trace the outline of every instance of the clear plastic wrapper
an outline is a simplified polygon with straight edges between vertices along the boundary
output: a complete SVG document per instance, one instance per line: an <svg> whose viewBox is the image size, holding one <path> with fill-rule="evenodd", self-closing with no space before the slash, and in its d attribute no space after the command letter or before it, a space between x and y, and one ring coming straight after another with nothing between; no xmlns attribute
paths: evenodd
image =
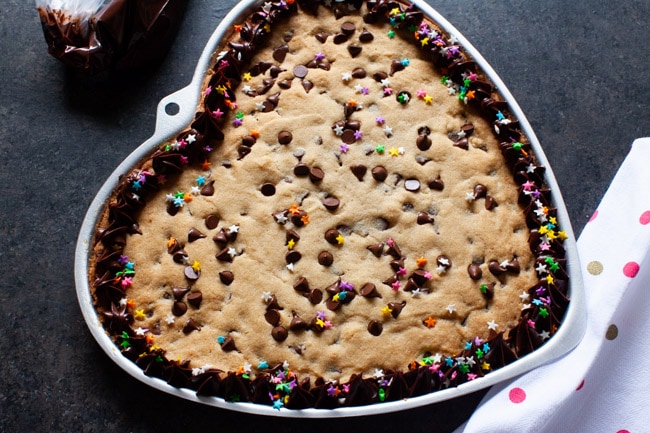
<svg viewBox="0 0 650 433"><path fill-rule="evenodd" d="M155 66L164 58L178 30L188 0L36 0L36 5L50 54L72 68L93 75L108 71L127 71Z"/></svg>

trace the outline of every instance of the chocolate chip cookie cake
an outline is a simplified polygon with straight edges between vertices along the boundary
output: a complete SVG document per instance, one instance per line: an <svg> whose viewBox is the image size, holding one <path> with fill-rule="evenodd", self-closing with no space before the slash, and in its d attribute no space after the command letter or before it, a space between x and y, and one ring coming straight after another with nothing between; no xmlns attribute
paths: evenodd
<svg viewBox="0 0 650 433"><path fill-rule="evenodd" d="M207 73L193 122L121 177L95 230L89 278L98 315L121 352L150 375L199 394L289 409L358 406L410 398L478 379L536 350L557 332L568 304L564 238L542 167L504 99L461 46L411 4L384 0L285 0L263 2L230 30Z"/></svg>

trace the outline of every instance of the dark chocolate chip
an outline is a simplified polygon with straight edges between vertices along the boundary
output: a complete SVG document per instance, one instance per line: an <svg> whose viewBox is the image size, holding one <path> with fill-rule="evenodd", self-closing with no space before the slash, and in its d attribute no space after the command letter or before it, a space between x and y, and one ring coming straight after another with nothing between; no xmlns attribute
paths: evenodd
<svg viewBox="0 0 650 433"><path fill-rule="evenodd" d="M384 248L384 243L376 243L378 244L373 244L366 247L372 254L378 258L383 254Z"/></svg>
<svg viewBox="0 0 650 433"><path fill-rule="evenodd" d="M174 262L177 263L181 264L185 263L188 257L188 255L183 248L173 253L172 257Z"/></svg>
<svg viewBox="0 0 650 433"><path fill-rule="evenodd" d="M226 246L221 249L215 256L217 260L225 262L233 262L233 257L230 253L230 247Z"/></svg>
<svg viewBox="0 0 650 433"><path fill-rule="evenodd" d="M411 292L417 289L420 289L419 285L416 283L415 279L411 277L410 279L409 277L403 288L404 292L405 291Z"/></svg>
<svg viewBox="0 0 650 433"><path fill-rule="evenodd" d="M272 57L273 55L273 59L280 63L282 63L285 59L286 55L289 51L289 49L288 45L283 45L273 50Z"/></svg>
<svg viewBox="0 0 650 433"><path fill-rule="evenodd" d="M473 280L477 280L481 279L482 275L482 271L479 265L475 263L473 263L468 266L468 273L471 279Z"/></svg>
<svg viewBox="0 0 650 433"><path fill-rule="evenodd" d="M365 70L366 69L364 69L360 67L356 67L352 72L352 77L355 78L360 79L365 78L367 74Z"/></svg>
<svg viewBox="0 0 650 433"><path fill-rule="evenodd" d="M292 133L289 131L283 130L278 133L278 141L279 143L284 145L288 144L292 141L293 137Z"/></svg>
<svg viewBox="0 0 650 433"><path fill-rule="evenodd" d="M341 306L341 302L335 300L331 298L327 300L326 300L325 304L328 309L332 311L334 311L338 310Z"/></svg>
<svg viewBox="0 0 650 433"><path fill-rule="evenodd" d="M201 187L200 194L203 196L210 196L214 195L215 190L214 187L214 180L211 180Z"/></svg>
<svg viewBox="0 0 650 433"><path fill-rule="evenodd" d="M373 75L373 79L374 77L375 81L380 82L385 79L388 78L388 74L382 71L378 71L380 72L375 72Z"/></svg>
<svg viewBox="0 0 650 433"><path fill-rule="evenodd" d="M363 179L367 171L367 167L364 165L354 165L350 167L352 172L359 181L363 181Z"/></svg>
<svg viewBox="0 0 650 433"><path fill-rule="evenodd" d="M340 233L337 229L330 229L325 232L325 238L327 242L333 245L339 245L338 238L341 234Z"/></svg>
<svg viewBox="0 0 650 433"><path fill-rule="evenodd" d="M175 316L179 317L185 314L188 308L186 304L184 302L180 301L175 301L172 306L172 312Z"/></svg>
<svg viewBox="0 0 650 433"><path fill-rule="evenodd" d="M391 313L390 313L393 318L397 318L398 317L405 306L406 305L406 301L401 301L403 302L389 302L387 306L391 309Z"/></svg>
<svg viewBox="0 0 650 433"><path fill-rule="evenodd" d="M265 319L270 325L275 326L279 325L281 318L281 316L278 310L274 309L267 309L264 315Z"/></svg>
<svg viewBox="0 0 650 433"><path fill-rule="evenodd" d="M369 298L376 298L374 297L380 298L382 297L380 293L378 291L374 283L366 283L361 287L360 292L361 296Z"/></svg>
<svg viewBox="0 0 650 433"><path fill-rule="evenodd" d="M349 45L347 48L348 51L352 58L354 58L358 56L362 51L362 47L355 45Z"/></svg>
<svg viewBox="0 0 650 433"><path fill-rule="evenodd" d="M314 84L310 81L306 79L305 79L301 81L301 83L307 94L314 86Z"/></svg>
<svg viewBox="0 0 650 433"><path fill-rule="evenodd" d="M330 252L326 251L323 251L319 253L318 258L318 262L320 265L328 267L332 265L333 261L333 256Z"/></svg>
<svg viewBox="0 0 650 433"><path fill-rule="evenodd" d="M276 78L280 75L279 74L285 71L286 70L281 68L278 66L274 65L270 68L269 72L270 76L275 79Z"/></svg>
<svg viewBox="0 0 650 433"><path fill-rule="evenodd" d="M173 254L183 248L183 246L177 239L172 237L169 241L167 245L167 248L168 254Z"/></svg>
<svg viewBox="0 0 650 433"><path fill-rule="evenodd" d="M172 288L172 293L175 299L179 301L188 293L190 289L188 288L176 286Z"/></svg>
<svg viewBox="0 0 650 433"><path fill-rule="evenodd" d="M419 212L417 216L417 223L418 225L422 225L432 223L434 222L434 220L428 213L424 212Z"/></svg>
<svg viewBox="0 0 650 433"><path fill-rule="evenodd" d="M196 308L199 308L202 301L202 292L198 291L197 291L190 293L187 297L187 302L192 306Z"/></svg>
<svg viewBox="0 0 650 433"><path fill-rule="evenodd" d="M518 274L520 273L520 265L516 256L512 260L506 263L506 269L509 273Z"/></svg>
<svg viewBox="0 0 650 433"><path fill-rule="evenodd" d="M344 43L348 40L348 36L346 34L342 33L339 33L335 35L333 39L334 44L338 44L337 45Z"/></svg>
<svg viewBox="0 0 650 433"><path fill-rule="evenodd" d="M291 229L287 229L286 232L285 237L287 244L292 240L297 243L300 239L300 235L295 231Z"/></svg>
<svg viewBox="0 0 650 433"><path fill-rule="evenodd" d="M317 33L315 36L318 41L322 43L325 43L330 34L327 33Z"/></svg>
<svg viewBox="0 0 650 433"><path fill-rule="evenodd" d="M330 211L334 211L338 209L340 202L337 198L333 197L329 196L331 197L328 197L323 200L323 204L326 209Z"/></svg>
<svg viewBox="0 0 650 433"><path fill-rule="evenodd" d="M294 284L293 286L294 290L304 293L308 293L310 290L309 286L308 281L305 277L300 277Z"/></svg>
<svg viewBox="0 0 650 433"><path fill-rule="evenodd" d="M219 275L221 282L227 286L231 284L234 280L234 274L230 271L222 271L218 273L220 274Z"/></svg>
<svg viewBox="0 0 650 433"><path fill-rule="evenodd" d="M197 229L193 227L188 231L188 242L193 242L199 239L205 238L207 236Z"/></svg>
<svg viewBox="0 0 650 433"><path fill-rule="evenodd" d="M205 224L208 229L211 230L215 229L218 225L220 221L220 219L218 215L214 214L209 214L205 219Z"/></svg>
<svg viewBox="0 0 650 433"><path fill-rule="evenodd" d="M436 261L437 265L442 267L446 269L450 268L452 263L450 259L445 255L439 255L436 259Z"/></svg>
<svg viewBox="0 0 650 433"><path fill-rule="evenodd" d="M341 139L344 143L348 144L352 144L356 142L355 131L351 129L345 129L341 135Z"/></svg>
<svg viewBox="0 0 650 433"><path fill-rule="evenodd" d="M239 350L237 348L233 337L229 335L224 340L222 344L221 342L221 347L223 351L235 351Z"/></svg>
<svg viewBox="0 0 650 433"><path fill-rule="evenodd" d="M185 324L182 331L184 334L188 334L194 331L200 331L201 329L199 325L191 318L185 323Z"/></svg>
<svg viewBox="0 0 650 433"><path fill-rule="evenodd" d="M426 126L419 127L418 130L418 135L425 135L427 136L431 134L431 131L429 127L425 125Z"/></svg>
<svg viewBox="0 0 650 433"><path fill-rule="evenodd" d="M317 183L323 180L324 176L324 172L321 168L317 167L311 167L309 171L309 176L310 180L314 183Z"/></svg>
<svg viewBox="0 0 650 433"><path fill-rule="evenodd" d="M292 84L292 80L288 79L284 79L278 82L278 87L285 90L290 89Z"/></svg>
<svg viewBox="0 0 650 433"><path fill-rule="evenodd" d="M299 316L296 312L292 312L293 316L293 317L290 324L290 328L292 331L296 331L308 329L309 325L306 321Z"/></svg>
<svg viewBox="0 0 650 433"><path fill-rule="evenodd" d="M438 176L437 178L429 182L428 185L430 189L435 190L442 191L444 188L444 181Z"/></svg>
<svg viewBox="0 0 650 433"><path fill-rule="evenodd" d="M388 75L392 76L397 72L398 72L405 69L405 65L399 60L392 60L394 61L391 63L390 74Z"/></svg>
<svg viewBox="0 0 650 433"><path fill-rule="evenodd" d="M484 297L489 300L493 298L494 294L495 283L492 283L488 284L482 284L479 289Z"/></svg>
<svg viewBox="0 0 650 433"><path fill-rule="evenodd" d="M288 336L288 332L286 328L282 326L277 326L272 329L271 335L272 334L273 339L279 342L283 342Z"/></svg>
<svg viewBox="0 0 650 433"><path fill-rule="evenodd" d="M237 149L238 156L238 160L241 160L251 152L251 148L246 146L240 145Z"/></svg>
<svg viewBox="0 0 650 433"><path fill-rule="evenodd" d="M383 327L382 323L375 320L371 320L368 325L368 331L371 335L375 336L379 336L382 332L383 331Z"/></svg>
<svg viewBox="0 0 650 433"><path fill-rule="evenodd" d="M465 134L466 138L467 137L471 136L474 131L474 125L472 124L464 124L461 128L461 129Z"/></svg>
<svg viewBox="0 0 650 433"><path fill-rule="evenodd" d="M271 183L264 183L261 187L261 193L265 196L272 196L274 195L276 191L276 186Z"/></svg>
<svg viewBox="0 0 650 433"><path fill-rule="evenodd" d="M316 288L311 290L306 294L305 295L311 303L315 305L316 304L320 303L322 301L323 295L322 291Z"/></svg>
<svg viewBox="0 0 650 433"><path fill-rule="evenodd" d="M228 243L228 237L226 232L224 228L221 228L213 237L213 241L223 246L224 245Z"/></svg>
<svg viewBox="0 0 650 433"><path fill-rule="evenodd" d="M454 146L465 150L468 150L469 146L469 142L468 142L467 138L463 138L459 140L455 142L454 141Z"/></svg>
<svg viewBox="0 0 650 433"><path fill-rule="evenodd" d="M487 189L484 185L480 184L476 184L474 187L473 192L475 200L476 199L485 197L487 193Z"/></svg>
<svg viewBox="0 0 650 433"><path fill-rule="evenodd" d="M506 268L501 266L499 262L496 260L491 260L488 265L489 270L493 275L498 276L506 272Z"/></svg>
<svg viewBox="0 0 650 433"><path fill-rule="evenodd" d="M411 96L410 92L406 91L400 91L396 96L397 101L401 104L404 105L410 102L411 98Z"/></svg>
<svg viewBox="0 0 650 433"><path fill-rule="evenodd" d="M395 258L400 259L402 256L401 251L397 243L393 240L393 242L388 244L388 247L385 254L390 255Z"/></svg>
<svg viewBox="0 0 650 433"><path fill-rule="evenodd" d="M266 308L267 310L274 309L279 310L283 310L284 308L279 305L277 298L275 294L273 294L267 302L267 306Z"/></svg>
<svg viewBox="0 0 650 433"><path fill-rule="evenodd" d="M310 172L309 166L301 162L295 166L293 171L295 175L301 177L307 176L311 173Z"/></svg>
<svg viewBox="0 0 650 433"><path fill-rule="evenodd" d="M388 175L388 173L386 169L382 166L376 166L378 167L374 167L371 171L371 173L373 177L376 181L381 182L385 181Z"/></svg>
<svg viewBox="0 0 650 433"><path fill-rule="evenodd" d="M359 40L364 43L371 42L374 38L373 34L369 32L365 27L359 36Z"/></svg>
<svg viewBox="0 0 650 433"><path fill-rule="evenodd" d="M293 72L294 76L300 79L302 79L306 77L308 73L308 69L306 66L302 65L296 65L293 70Z"/></svg>
<svg viewBox="0 0 650 433"><path fill-rule="evenodd" d="M487 210L491 210L498 206L498 204L494 198L491 195L487 194L485 198L485 209Z"/></svg>
<svg viewBox="0 0 650 433"><path fill-rule="evenodd" d="M341 31L348 36L351 35L356 31L356 27L354 23L347 21L349 22L344 22L341 26Z"/></svg>
<svg viewBox="0 0 650 433"><path fill-rule="evenodd" d="M192 266L186 266L184 270L184 274L187 279L192 280L197 280L200 276L200 270L198 271Z"/></svg>
<svg viewBox="0 0 650 433"><path fill-rule="evenodd" d="M420 190L420 181L416 179L412 178L408 179L404 182L404 186L406 190L412 192L416 192Z"/></svg>
<svg viewBox="0 0 650 433"><path fill-rule="evenodd" d="M285 255L285 262L289 264L298 262L301 258L302 256L300 252L296 250L289 250Z"/></svg>
<svg viewBox="0 0 650 433"><path fill-rule="evenodd" d="M416 144L419 150L424 151L428 150L431 146L432 144L432 140L426 135L419 135L416 140Z"/></svg>
<svg viewBox="0 0 650 433"><path fill-rule="evenodd" d="M413 279L418 286L421 287L425 285L429 279L429 275L428 272L422 269L417 269L408 277Z"/></svg>

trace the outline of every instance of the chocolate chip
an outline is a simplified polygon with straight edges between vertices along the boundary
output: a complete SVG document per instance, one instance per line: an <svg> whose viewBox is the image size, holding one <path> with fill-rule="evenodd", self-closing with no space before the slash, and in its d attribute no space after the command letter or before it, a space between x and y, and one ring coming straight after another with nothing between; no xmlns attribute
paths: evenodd
<svg viewBox="0 0 650 433"><path fill-rule="evenodd" d="M234 280L234 274L230 271L221 271L220 273L219 271L219 276L222 283L227 286L231 284Z"/></svg>
<svg viewBox="0 0 650 433"><path fill-rule="evenodd" d="M192 266L186 266L184 270L184 274L186 278L193 281L198 279L200 276L200 271L194 270L196 269Z"/></svg>
<svg viewBox="0 0 650 433"><path fill-rule="evenodd" d="M341 31L348 36L353 34L356 30L356 27L354 23L350 22L344 22L341 26Z"/></svg>
<svg viewBox="0 0 650 433"><path fill-rule="evenodd" d="M256 138L250 135L245 135L247 136L242 137L242 142L240 143L244 146L248 147L252 147L256 142Z"/></svg>
<svg viewBox="0 0 650 433"><path fill-rule="evenodd" d="M400 91L396 96L397 101L401 104L404 105L410 102L411 98L411 96L410 92L406 91Z"/></svg>
<svg viewBox="0 0 650 433"><path fill-rule="evenodd" d="M348 36L346 34L342 33L339 33L335 35L333 39L334 44L338 44L337 45L344 43L348 40Z"/></svg>
<svg viewBox="0 0 650 433"><path fill-rule="evenodd" d="M229 335L224 340L221 344L221 347L223 351L237 351L237 348L233 337Z"/></svg>
<svg viewBox="0 0 650 433"><path fill-rule="evenodd" d="M285 262L289 264L298 262L301 258L302 256L300 252L296 250L289 250L285 255Z"/></svg>
<svg viewBox="0 0 650 433"><path fill-rule="evenodd" d="M399 60L392 60L394 61L391 63L390 74L388 75L392 76L397 72L405 69L405 65Z"/></svg>
<svg viewBox="0 0 650 433"><path fill-rule="evenodd" d="M437 265L446 269L450 268L452 263L450 259L445 255L439 255L436 259L436 261Z"/></svg>
<svg viewBox="0 0 650 433"><path fill-rule="evenodd" d="M404 182L404 186L406 190L412 192L416 192L420 190L420 181L416 179L412 178L408 179Z"/></svg>
<svg viewBox="0 0 650 433"><path fill-rule="evenodd" d="M295 231L291 229L287 229L286 232L285 237L287 244L291 241L296 242L300 241L300 235Z"/></svg>
<svg viewBox="0 0 650 433"><path fill-rule="evenodd" d="M342 303L331 298L327 300L326 300L325 304L328 309L332 311L335 311L339 309Z"/></svg>
<svg viewBox="0 0 650 433"><path fill-rule="evenodd" d="M396 319L398 317L405 306L406 305L406 301L401 301L403 302L390 302L389 301L388 306L391 310L391 316Z"/></svg>
<svg viewBox="0 0 650 433"><path fill-rule="evenodd" d="M172 294L176 300L180 301L189 291L191 289L183 287L176 286L172 288Z"/></svg>
<svg viewBox="0 0 650 433"><path fill-rule="evenodd" d="M432 144L432 140L426 135L419 135L416 139L416 144L419 150L424 151L428 150L431 146Z"/></svg>
<svg viewBox="0 0 650 433"><path fill-rule="evenodd" d="M274 195L276 191L276 186L271 183L264 183L261 187L261 193L265 196L272 196Z"/></svg>
<svg viewBox="0 0 650 433"><path fill-rule="evenodd" d="M365 27L359 36L359 40L364 43L371 42L374 38L373 34L369 32Z"/></svg>
<svg viewBox="0 0 650 433"><path fill-rule="evenodd" d="M350 167L352 172L359 181L363 181L363 179L367 171L367 167L364 165L354 165Z"/></svg>
<svg viewBox="0 0 650 433"><path fill-rule="evenodd" d="M492 283L488 284L482 284L479 289L484 297L489 300L493 298L494 294L495 283Z"/></svg>
<svg viewBox="0 0 650 433"><path fill-rule="evenodd" d="M296 65L293 70L293 72L294 76L300 79L302 79L306 77L308 73L308 69L306 66L302 65Z"/></svg>
<svg viewBox="0 0 650 433"><path fill-rule="evenodd" d="M200 291L196 291L191 293L187 296L187 302L192 306L196 308L199 308L202 301L202 294Z"/></svg>
<svg viewBox="0 0 650 433"><path fill-rule="evenodd" d="M272 78L277 78L279 75L281 73L285 71L286 70L281 68L278 66L274 65L270 68L269 73Z"/></svg>
<svg viewBox="0 0 650 433"><path fill-rule="evenodd" d="M332 265L333 261L333 256L330 252L326 251L323 251L319 253L318 258L318 262L320 265L328 267Z"/></svg>
<svg viewBox="0 0 650 433"><path fill-rule="evenodd" d="M185 263L188 257L188 256L184 249L180 249L174 253L172 257L174 262L177 263L181 264Z"/></svg>
<svg viewBox="0 0 650 433"><path fill-rule="evenodd" d="M213 241L223 246L224 245L228 243L228 237L226 231L222 228L220 231L213 236Z"/></svg>
<svg viewBox="0 0 650 433"><path fill-rule="evenodd" d="M283 130L278 133L278 141L279 143L284 145L288 144L292 141L293 137L292 133L289 131Z"/></svg>
<svg viewBox="0 0 650 433"><path fill-rule="evenodd" d="M485 209L487 210L491 210L498 206L498 204L494 198L491 195L487 194L485 198Z"/></svg>
<svg viewBox="0 0 650 433"><path fill-rule="evenodd" d="M366 247L375 257L379 258L383 254L384 248L384 243L376 243L378 244L373 244Z"/></svg>
<svg viewBox="0 0 650 433"><path fill-rule="evenodd" d="M225 262L233 262L234 254L230 254L232 253L231 247L225 246L218 252L217 252L215 256L217 260Z"/></svg>
<svg viewBox="0 0 650 433"><path fill-rule="evenodd" d="M385 254L390 255L393 257L398 259L402 257L401 251L398 245L394 240L393 242L388 244L388 247Z"/></svg>
<svg viewBox="0 0 650 433"><path fill-rule="evenodd" d="M517 257L515 257L510 261L506 263L506 269L509 273L518 274L520 273L520 266Z"/></svg>
<svg viewBox="0 0 650 433"><path fill-rule="evenodd" d="M172 237L168 242L167 247L168 254L173 254L181 249L182 249L183 245L175 238Z"/></svg>
<svg viewBox="0 0 650 433"><path fill-rule="evenodd" d="M374 77L375 81L380 82L385 79L388 78L388 74L382 71L378 71L380 72L375 72L373 75L373 79Z"/></svg>
<svg viewBox="0 0 650 433"><path fill-rule="evenodd" d="M374 283L366 283L361 287L360 292L361 296L369 298L380 298L382 297L380 293L378 291Z"/></svg>
<svg viewBox="0 0 650 433"><path fill-rule="evenodd" d="M209 214L205 219L205 224L208 229L211 230L215 229L218 225L220 221L220 219L218 215L214 214Z"/></svg>
<svg viewBox="0 0 650 433"><path fill-rule="evenodd" d="M381 182L385 181L388 175L388 173L386 169L382 166L376 166L378 167L374 167L371 171L371 173L373 177L376 181Z"/></svg>
<svg viewBox="0 0 650 433"><path fill-rule="evenodd" d="M344 143L348 144L352 144L356 142L355 131L351 129L345 129L341 135L341 139Z"/></svg>
<svg viewBox="0 0 650 433"><path fill-rule="evenodd" d="M317 33L315 36L318 41L322 43L325 43L330 34L327 33Z"/></svg>
<svg viewBox="0 0 650 433"><path fill-rule="evenodd" d="M325 238L327 242L333 245L337 245L339 244L338 239L339 236L341 236L340 232L336 229L330 229L325 232Z"/></svg>
<svg viewBox="0 0 650 433"><path fill-rule="evenodd" d="M309 171L309 176L310 180L314 183L318 183L323 180L324 176L324 172L321 168L317 167L311 167Z"/></svg>
<svg viewBox="0 0 650 433"><path fill-rule="evenodd" d="M348 129L352 129L353 131L357 131L360 130L361 126L360 122L356 120L346 120L344 124L345 128Z"/></svg>
<svg viewBox="0 0 650 433"><path fill-rule="evenodd" d="M305 79L301 81L301 83L307 94L314 86L314 84L310 81Z"/></svg>
<svg viewBox="0 0 650 433"><path fill-rule="evenodd" d="M286 55L289 51L289 49L288 45L283 45L273 50L272 56L274 60L275 60L279 63L282 63L285 59Z"/></svg>
<svg viewBox="0 0 650 433"><path fill-rule="evenodd" d="M277 298L274 293L267 301L267 305L266 309L268 310L273 309L279 310L283 310L284 308L280 306L278 302Z"/></svg>
<svg viewBox="0 0 650 433"><path fill-rule="evenodd" d="M356 67L352 72L352 77L355 78L360 79L365 78L367 74L365 70L366 69L364 69L360 67Z"/></svg>
<svg viewBox="0 0 650 433"><path fill-rule="evenodd" d="M308 293L310 290L308 280L304 277L300 277L294 284L293 286L294 290L304 293Z"/></svg>
<svg viewBox="0 0 650 433"><path fill-rule="evenodd" d="M210 180L201 188L200 193L203 196L210 196L214 195L215 190L214 187L214 180Z"/></svg>
<svg viewBox="0 0 650 433"><path fill-rule="evenodd" d="M444 181L438 176L437 178L429 182L428 185L430 189L435 190L442 191L444 188Z"/></svg>
<svg viewBox="0 0 650 433"><path fill-rule="evenodd" d="M171 310L173 315L179 317L185 314L188 308L186 304L184 302L180 301L175 301L172 306L172 310Z"/></svg>
<svg viewBox="0 0 650 433"><path fill-rule="evenodd" d="M288 333L287 329L282 326L277 326L273 328L271 333L273 338L277 341L280 342L284 341L288 337Z"/></svg>
<svg viewBox="0 0 650 433"><path fill-rule="evenodd" d="M469 143L467 139L468 138L463 138L453 143L454 146L468 151Z"/></svg>
<svg viewBox="0 0 650 433"><path fill-rule="evenodd" d="M474 131L474 125L472 124L464 124L461 128L461 130L465 133L465 137L467 137L471 136Z"/></svg>
<svg viewBox="0 0 650 433"><path fill-rule="evenodd" d="M424 212L419 212L417 216L417 223L418 225L422 225L432 223L434 222L434 220L428 213Z"/></svg>
<svg viewBox="0 0 650 433"><path fill-rule="evenodd" d="M295 166L293 171L295 175L301 177L308 176L310 173L309 165L308 167L306 164L300 162Z"/></svg>
<svg viewBox="0 0 650 433"><path fill-rule="evenodd" d="M311 303L315 305L316 304L320 303L322 301L323 295L322 291L319 289L315 288L315 289L310 290L310 292L306 294L305 295Z"/></svg>
<svg viewBox="0 0 650 433"><path fill-rule="evenodd" d="M337 198L333 197L329 196L331 197L328 197L323 200L323 204L326 209L330 211L334 211L338 209L340 202Z"/></svg>
<svg viewBox="0 0 650 433"><path fill-rule="evenodd" d="M474 198L476 199L485 197L487 193L487 189L484 185L480 184L476 184L473 189Z"/></svg>
<svg viewBox="0 0 650 433"><path fill-rule="evenodd" d="M352 58L354 58L358 56L362 51L362 47L355 45L349 45L347 48L348 51Z"/></svg>
<svg viewBox="0 0 650 433"><path fill-rule="evenodd" d="M200 331L201 329L199 325L191 318L185 323L185 324L182 331L184 334L188 334L194 331Z"/></svg>
<svg viewBox="0 0 650 433"><path fill-rule="evenodd" d="M241 160L251 152L251 149L252 148L241 145L237 148L238 158L238 160Z"/></svg>
<svg viewBox="0 0 650 433"><path fill-rule="evenodd" d="M193 242L199 239L205 238L207 236L197 229L193 227L188 231L188 242Z"/></svg>
<svg viewBox="0 0 650 433"><path fill-rule="evenodd" d="M404 292L405 291L411 292L417 289L420 289L419 285L416 282L414 278L408 278L408 279L403 288Z"/></svg>
<svg viewBox="0 0 650 433"><path fill-rule="evenodd" d="M419 127L418 130L418 135L423 135L427 136L431 134L431 131L429 127L425 125L426 126Z"/></svg>
<svg viewBox="0 0 650 433"><path fill-rule="evenodd" d="M275 326L279 325L281 318L281 316L278 310L274 309L270 309L266 311L264 315L265 319L270 325Z"/></svg>
<svg viewBox="0 0 650 433"><path fill-rule="evenodd" d="M371 320L368 324L367 328L369 333L374 336L378 336L382 333L383 329L383 327L382 323L375 320Z"/></svg>
<svg viewBox="0 0 650 433"><path fill-rule="evenodd" d="M290 324L290 329L293 331L305 330L309 327L308 323L303 319L294 311L293 313L292 311L293 317Z"/></svg>
<svg viewBox="0 0 650 433"><path fill-rule="evenodd" d="M468 266L468 273L471 279L473 280L477 280L481 279L482 275L482 271L479 265L475 263L473 263Z"/></svg>
<svg viewBox="0 0 650 433"><path fill-rule="evenodd" d="M284 79L278 82L278 87L285 90L290 89L292 84L292 80L288 79Z"/></svg>
<svg viewBox="0 0 650 433"><path fill-rule="evenodd" d="M431 276L425 270L421 269L417 269L408 277L414 280L417 285L417 286L421 287L425 285Z"/></svg>

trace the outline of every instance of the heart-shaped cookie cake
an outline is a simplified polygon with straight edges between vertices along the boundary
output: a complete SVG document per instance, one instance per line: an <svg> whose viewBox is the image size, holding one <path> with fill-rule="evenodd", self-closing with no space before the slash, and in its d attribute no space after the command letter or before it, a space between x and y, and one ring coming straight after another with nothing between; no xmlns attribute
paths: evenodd
<svg viewBox="0 0 650 433"><path fill-rule="evenodd" d="M98 314L122 353L151 376L229 401L250 401L279 408L331 408L399 400L476 380L535 350L556 333L568 304L564 238L541 167L506 102L461 46L412 5L386 0L315 1L285 0L260 3L224 40L206 76L194 121L176 136L158 146L144 161L122 176L98 224L91 254L90 280Z"/></svg>

